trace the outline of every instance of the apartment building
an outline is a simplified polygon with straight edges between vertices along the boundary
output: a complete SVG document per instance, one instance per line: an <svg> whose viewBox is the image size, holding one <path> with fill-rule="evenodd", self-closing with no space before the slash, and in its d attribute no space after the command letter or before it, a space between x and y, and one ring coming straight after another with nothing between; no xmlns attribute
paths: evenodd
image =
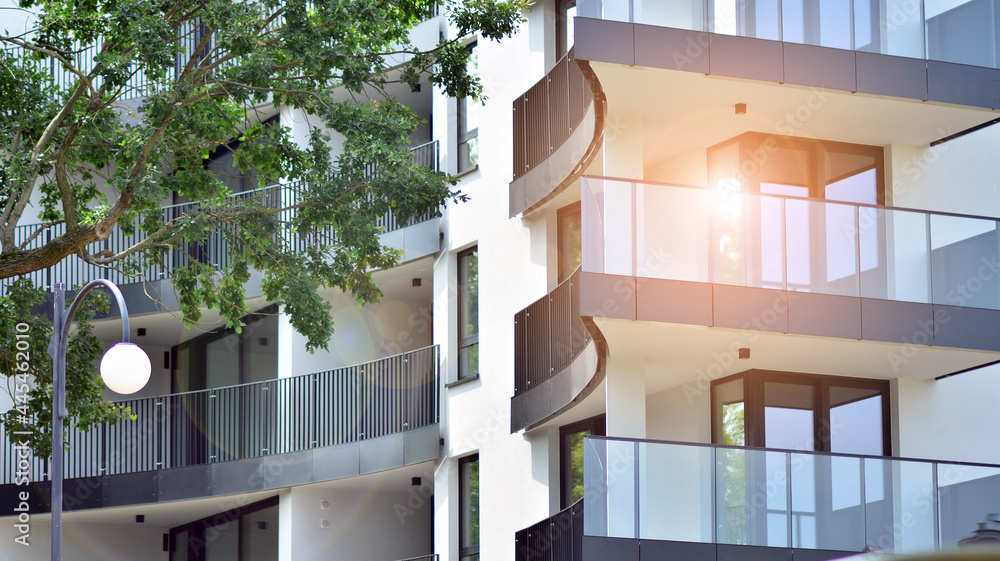
<svg viewBox="0 0 1000 561"><path fill-rule="evenodd" d="M169 270L147 272L147 285L122 282L133 313L134 338L154 360L154 377L143 393L129 399L140 419L75 436L66 486L65 550L72 559L246 559L387 561L435 554L441 560L834 559L863 552L916 553L947 549L1000 527L1000 448L991 423L1000 395L1000 249L996 111L1000 106L999 7L986 0L744 0L551 0L535 3L518 35L506 42L470 42L488 99L481 107L431 90L395 92L429 121L413 140L416 157L458 176L469 201L407 225L386 218L383 243L406 252L401 266L374 274L386 298L364 308L329 290L337 329L328 351L310 355L279 309L259 297L241 336L208 323L202 333L184 330L171 312ZM16 455L7 445L0 492L0 557L43 560L48 554L46 465L35 461L29 493L31 547L18 546ZM91 273L69 263L35 282L73 282ZM413 30L431 39L453 32L440 14ZM276 106L268 114L301 135L304 117ZM97 325L110 344L121 325L110 317ZM226 253L208 244L209 259Z"/></svg>

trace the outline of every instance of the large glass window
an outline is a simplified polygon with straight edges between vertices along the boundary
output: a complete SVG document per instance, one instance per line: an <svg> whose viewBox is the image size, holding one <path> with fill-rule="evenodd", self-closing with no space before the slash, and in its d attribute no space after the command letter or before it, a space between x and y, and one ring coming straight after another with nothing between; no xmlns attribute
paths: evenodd
<svg viewBox="0 0 1000 561"><path fill-rule="evenodd" d="M480 515L479 502L480 494L478 453L459 459L460 477L459 488L460 511L459 516L460 534L459 553L461 561L479 561Z"/></svg>
<svg viewBox="0 0 1000 561"><path fill-rule="evenodd" d="M605 436L605 417L601 415L575 423L560 428L561 493L561 507L565 508L571 505L583 497L583 452L583 438L587 436Z"/></svg>
<svg viewBox="0 0 1000 561"><path fill-rule="evenodd" d="M458 99L458 165L457 173L461 174L478 166L478 132L480 108L480 102L468 97ZM472 75L478 75L478 52L477 43L473 43L467 48L470 52L467 71Z"/></svg>
<svg viewBox="0 0 1000 561"><path fill-rule="evenodd" d="M575 18L577 13L576 0L558 0L556 8L556 58L557 60L567 53L573 47L574 43Z"/></svg>
<svg viewBox="0 0 1000 561"><path fill-rule="evenodd" d="M273 498L218 514L171 529L169 536L169 561L278 561L278 497Z"/></svg>
<svg viewBox="0 0 1000 561"><path fill-rule="evenodd" d="M888 380L797 374L752 370L712 382L712 407L713 441L718 444L871 455L889 455Z"/></svg>
<svg viewBox="0 0 1000 561"><path fill-rule="evenodd" d="M580 265L582 261L582 255L581 230L582 226L581 217L581 204L578 202L558 210L557 215L558 243L558 279L560 283L569 277Z"/></svg>
<svg viewBox="0 0 1000 561"><path fill-rule="evenodd" d="M478 335L479 331L478 304L478 252L476 247L458 254L459 280L458 286L459 296L459 343L460 353L458 378L462 379L477 374L479 370L479 358Z"/></svg>

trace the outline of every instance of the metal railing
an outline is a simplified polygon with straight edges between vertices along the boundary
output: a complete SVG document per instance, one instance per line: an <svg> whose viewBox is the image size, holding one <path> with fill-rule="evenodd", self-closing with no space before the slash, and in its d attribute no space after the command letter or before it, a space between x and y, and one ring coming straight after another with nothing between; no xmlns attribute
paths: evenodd
<svg viewBox="0 0 1000 561"><path fill-rule="evenodd" d="M584 504L582 499L553 516L515 533L515 561L582 561L582 551L584 512Z"/></svg>
<svg viewBox="0 0 1000 561"><path fill-rule="evenodd" d="M543 382L570 365L580 354L592 338L580 319L579 292L580 268L552 291L516 314L514 319L515 335L515 395L521 394Z"/></svg>
<svg viewBox="0 0 1000 561"><path fill-rule="evenodd" d="M1000 496L1000 466L787 450L758 449L717 445L632 440L592 436L584 438L584 535L591 536L860 552L913 553L952 547L969 536L996 511L996 498Z"/></svg>
<svg viewBox="0 0 1000 561"><path fill-rule="evenodd" d="M73 478L121 474L198 465L295 452L376 438L436 424L439 418L438 371L438 346L429 347L353 366L287 378L117 402L130 408L137 418L98 426L87 432L70 429L66 465L66 477ZM17 473L18 448L3 433L1 484L14 483ZM31 459L31 481L47 479L47 462Z"/></svg>
<svg viewBox="0 0 1000 561"><path fill-rule="evenodd" d="M1000 67L997 40L991 31L991 3L969 0L950 2L874 0L854 0L831 3L773 0L758 1L753 3L730 0L710 2L703 0L683 0L668 3L630 0L579 0L577 15L583 17L789 42L994 68Z"/></svg>
<svg viewBox="0 0 1000 561"><path fill-rule="evenodd" d="M582 224L583 272L765 288L996 310L1000 309L1000 219L750 192L730 188L718 189L648 183L619 179L584 177L582 189Z"/></svg>
<svg viewBox="0 0 1000 561"><path fill-rule="evenodd" d="M513 102L513 179L518 179L540 164L565 142L580 124L593 101L593 94L587 84L583 74L575 62L572 51L563 56L548 74Z"/></svg>
<svg viewBox="0 0 1000 561"><path fill-rule="evenodd" d="M166 252L160 265L149 264L136 271L90 264L80 259L66 258L51 267L31 272L27 276L39 287L51 287L54 282L62 282L70 286L82 285L94 279L107 279L122 284L169 278L175 268L189 265L193 261L213 264L218 267L225 267L231 264L228 237L225 229L216 229L202 243L180 242L176 248ZM302 184L298 182L270 186L231 195L232 201L257 199L265 206L274 208L294 204ZM133 233L128 234L119 226L115 227L108 238L88 245L87 249L92 255L103 250L114 254L124 251L146 238L139 228L145 217L137 216L130 225ZM38 234L24 249L36 249L65 233L65 224L47 226L41 223L16 226L14 243L19 245L33 235ZM410 149L415 162L436 172L439 168L439 141L432 141ZM439 217L438 211L431 211L400 224L391 210L378 220L377 225L386 233ZM335 229L331 227L312 236L289 236L285 239L298 251L304 251L310 244L334 242L337 238ZM180 218L198 207L199 202L189 202L161 207L159 219L164 223ZM0 279L0 287L12 283L17 277ZM292 216L282 216L282 220L289 220Z"/></svg>

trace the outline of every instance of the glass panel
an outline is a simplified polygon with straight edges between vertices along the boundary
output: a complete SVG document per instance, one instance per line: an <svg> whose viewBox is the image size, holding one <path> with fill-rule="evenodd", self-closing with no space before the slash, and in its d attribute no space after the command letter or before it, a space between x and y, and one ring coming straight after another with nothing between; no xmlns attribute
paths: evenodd
<svg viewBox="0 0 1000 561"><path fill-rule="evenodd" d="M773 40L780 40L780 4L779 0L757 0L753 3L754 13L754 29L751 35L758 38Z"/></svg>
<svg viewBox="0 0 1000 561"><path fill-rule="evenodd" d="M174 548L170 555L170 561L188 561L188 547L189 535L187 531L182 531L172 535Z"/></svg>
<svg viewBox="0 0 1000 561"><path fill-rule="evenodd" d="M929 302L930 289L927 218L925 214L895 210L862 208L859 213L859 225L862 256L873 254L881 255L880 266L862 273L862 296L925 303Z"/></svg>
<svg viewBox="0 0 1000 561"><path fill-rule="evenodd" d="M743 449L727 449L721 448L716 450L717 517L717 539L719 543L738 544L751 544L749 526L750 515L748 489L747 455L761 453Z"/></svg>
<svg viewBox="0 0 1000 561"><path fill-rule="evenodd" d="M478 137L473 137L467 141L459 144L458 149L458 172L461 173L469 170L478 165Z"/></svg>
<svg viewBox="0 0 1000 561"><path fill-rule="evenodd" d="M928 44L928 55L929 59L986 67L997 67L997 53L995 32L996 24L994 19L995 3L991 0L926 0L925 12Z"/></svg>
<svg viewBox="0 0 1000 561"><path fill-rule="evenodd" d="M973 537L973 533L981 522L987 528L994 531L1000 529L997 512L997 498L1000 494L1000 468L956 465L952 464L939 464L937 469L938 493L942 547L952 547L958 545L961 540Z"/></svg>
<svg viewBox="0 0 1000 561"><path fill-rule="evenodd" d="M639 276L655 278L702 282L710 282L709 242L710 228L710 194L706 190L638 184L637 189L637 248Z"/></svg>
<svg viewBox="0 0 1000 561"><path fill-rule="evenodd" d="M243 533L242 537L243 551L243 561L278 561L278 505L267 508L243 515Z"/></svg>
<svg viewBox="0 0 1000 561"><path fill-rule="evenodd" d="M631 538L636 538L636 484L635 471L636 467L635 446L633 442L608 440L590 437L584 440L584 495L585 499L584 520L585 535Z"/></svg>
<svg viewBox="0 0 1000 561"><path fill-rule="evenodd" d="M756 492L763 492L766 497L765 501L767 513L766 523L767 527L767 544L773 546L788 547L789 505L787 455L783 453L770 453L765 456L766 478L766 486L756 486Z"/></svg>
<svg viewBox="0 0 1000 561"><path fill-rule="evenodd" d="M634 12L635 22L657 26L699 31L703 31L703 0L634 0Z"/></svg>
<svg viewBox="0 0 1000 561"><path fill-rule="evenodd" d="M815 450L815 436L814 413L816 405L815 386L780 382L764 382L765 447L809 451Z"/></svg>
<svg viewBox="0 0 1000 561"><path fill-rule="evenodd" d="M203 557L204 561L239 561L239 521L236 519L205 529L204 540L205 553Z"/></svg>
<svg viewBox="0 0 1000 561"><path fill-rule="evenodd" d="M830 443L832 452L878 456L884 454L883 431L879 430L883 424L882 397L880 391L860 388L839 388L835 387L830 390L831 397L830 420Z"/></svg>
<svg viewBox="0 0 1000 561"><path fill-rule="evenodd" d="M716 432L713 436L713 442L728 445L744 446L746 441L745 430L744 411L743 378L740 378L712 386L712 404L713 424Z"/></svg>
<svg viewBox="0 0 1000 561"><path fill-rule="evenodd" d="M584 443L584 535L607 537L608 531L607 482L609 478L607 458L608 459L607 440L597 438L586 438Z"/></svg>
<svg viewBox="0 0 1000 561"><path fill-rule="evenodd" d="M244 326L242 336L244 374L242 382L246 383L277 379L278 364L278 321L277 314L260 314L251 322Z"/></svg>
<svg viewBox="0 0 1000 561"><path fill-rule="evenodd" d="M479 468L478 455L475 459L464 461L460 460L460 485L462 492L460 499L461 503L460 520L460 549L478 545L480 536L479 513Z"/></svg>
<svg viewBox="0 0 1000 561"><path fill-rule="evenodd" d="M713 454L712 448L648 443L640 443L639 455L640 483L640 539L671 540L708 543L712 540L712 515L711 494Z"/></svg>
<svg viewBox="0 0 1000 561"><path fill-rule="evenodd" d="M932 463L920 462L865 458L866 495L866 540L869 547L877 548L888 553L907 553L933 550L935 541L934 514L934 484ZM872 494L868 492L870 479L877 482Z"/></svg>
<svg viewBox="0 0 1000 561"><path fill-rule="evenodd" d="M584 178L580 181L582 185L581 205L582 239L582 270L588 272L603 273L605 268L604 257L606 242L604 231L604 180Z"/></svg>
<svg viewBox="0 0 1000 561"><path fill-rule="evenodd" d="M865 518L861 500L861 461L857 458L797 454L792 456L793 534L793 546L797 547L844 551L862 551L864 547Z"/></svg>
<svg viewBox="0 0 1000 561"><path fill-rule="evenodd" d="M459 379L478 372L478 347L475 340L478 336L478 253L477 249L459 254L459 288L460 292L459 313L459 323L461 350L459 373Z"/></svg>
<svg viewBox="0 0 1000 561"><path fill-rule="evenodd" d="M877 25L877 15L873 18L872 7L872 0L854 0L854 49L864 51L877 52L880 45L872 45L873 38L872 33L877 27L873 25L873 19Z"/></svg>
<svg viewBox="0 0 1000 561"><path fill-rule="evenodd" d="M787 479L785 475L785 453L757 450L719 448L716 452L717 539L718 543L788 547L788 512L784 492Z"/></svg>
<svg viewBox="0 0 1000 561"><path fill-rule="evenodd" d="M936 215L931 215L931 255L934 303L992 309L1000 309L1000 263L998 259L998 234L996 221L992 220Z"/></svg>
<svg viewBox="0 0 1000 561"><path fill-rule="evenodd" d="M822 46L843 49L852 49L851 32L851 6L849 2L842 0L819 0L819 23L820 39L819 44Z"/></svg>
<svg viewBox="0 0 1000 561"><path fill-rule="evenodd" d="M742 3L735 0L711 0L713 11L713 28L710 30L720 34L735 35L738 33L738 10L742 7Z"/></svg>
<svg viewBox="0 0 1000 561"><path fill-rule="evenodd" d="M782 30L783 34L782 39L787 42L798 43L800 44L805 43L804 9L803 0L782 0Z"/></svg>
<svg viewBox="0 0 1000 561"><path fill-rule="evenodd" d="M886 54L916 58L921 58L925 57L924 42L924 31L921 10L921 3L910 0L885 0L884 8L886 21L881 23L881 30L884 34L883 45L879 52Z"/></svg>
<svg viewBox="0 0 1000 561"><path fill-rule="evenodd" d="M558 214L558 247L560 267L560 282L569 277L580 265L582 261L581 215L578 207L576 210L566 209Z"/></svg>
<svg viewBox="0 0 1000 561"><path fill-rule="evenodd" d="M205 345L206 388L218 388L240 384L239 365L240 339L239 335L229 333Z"/></svg>
<svg viewBox="0 0 1000 561"><path fill-rule="evenodd" d="M565 455L569 460L569 465L565 467L566 471L569 499L568 504L574 503L584 496L584 466L583 462L584 446L584 437L592 434L590 428L564 436L564 445Z"/></svg>

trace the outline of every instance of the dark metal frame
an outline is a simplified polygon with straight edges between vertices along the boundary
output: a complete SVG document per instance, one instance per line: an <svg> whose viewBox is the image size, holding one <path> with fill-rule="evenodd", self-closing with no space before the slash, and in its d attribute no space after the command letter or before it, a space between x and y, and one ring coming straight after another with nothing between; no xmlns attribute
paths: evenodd
<svg viewBox="0 0 1000 561"><path fill-rule="evenodd" d="M169 561L174 561L177 547L182 544L177 544L177 535L182 532L188 531L187 550L186 561L203 561L206 541L204 535L206 531L222 523L230 524L235 522L238 526L238 533L239 537L237 541L238 554L237 559L244 560L243 543L244 528L243 523L243 516L258 511L277 506L279 502L278 495L246 506L236 508L217 514L213 515L170 529L169 534ZM200 543L202 547L195 547Z"/></svg>
<svg viewBox="0 0 1000 561"><path fill-rule="evenodd" d="M465 519L465 512L463 507L463 503L469 490L463 483L463 479L462 472L465 465L474 462L478 463L479 457L478 452L470 455L459 458L459 506L458 510L459 514L459 556L460 560L473 556L478 556L480 552L479 541L475 544L463 544L462 541L465 534L464 526L470 522ZM471 493L468 498L471 502Z"/></svg>
<svg viewBox="0 0 1000 561"><path fill-rule="evenodd" d="M457 280L458 304L458 319L460 324L466 300L466 287L462 280L464 271L464 259L474 254L478 261L478 246L474 246L458 253L457 257L458 271ZM459 350L458 373L457 377L460 380L474 376L479 374L478 361L476 371L472 372L463 371L463 367L462 352L466 349L478 344L479 342L479 333L478 326L475 334L467 336L463 335L465 330L463 325L458 325L458 343Z"/></svg>

